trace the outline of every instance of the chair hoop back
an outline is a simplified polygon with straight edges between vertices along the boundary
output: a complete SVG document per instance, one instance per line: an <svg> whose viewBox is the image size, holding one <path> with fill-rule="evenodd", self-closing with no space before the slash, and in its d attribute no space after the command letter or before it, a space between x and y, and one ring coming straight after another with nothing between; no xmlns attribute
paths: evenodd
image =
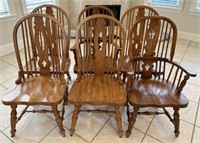
<svg viewBox="0 0 200 143"><path fill-rule="evenodd" d="M63 78L63 74L65 70L66 58L66 53L67 37L63 26L56 19L51 16L44 14L29 14L18 21L14 28L13 34L13 38L16 55L19 67L19 83L22 78L25 79L31 77L35 75L48 76L52 75L57 76ZM20 37L22 37L22 42L18 42ZM23 52L19 51L23 49Z"/></svg>

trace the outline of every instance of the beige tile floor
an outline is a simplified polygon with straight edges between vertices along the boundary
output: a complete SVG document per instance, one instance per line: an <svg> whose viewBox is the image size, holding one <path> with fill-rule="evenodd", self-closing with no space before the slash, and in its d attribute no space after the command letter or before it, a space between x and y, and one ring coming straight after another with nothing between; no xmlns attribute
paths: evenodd
<svg viewBox="0 0 200 143"><path fill-rule="evenodd" d="M153 116L146 116L142 115L138 116L134 129L132 131L132 135L127 139L124 135L122 139L117 136L117 131L115 118L114 114L80 113L76 128L76 134L72 137L69 136L69 132L71 121L73 106L67 104L66 109L65 118L63 122L66 132L66 137L63 138L59 133L54 117L50 114L39 114L27 113L17 125L17 129L16 136L12 138L10 136L10 108L3 105L1 101L2 95L12 89L15 85L14 81L17 77L17 64L14 53L11 53L0 57L0 143L25 143L30 142L38 143L36 142L45 143L57 142L84 143L131 143L171 143L200 143L200 55L200 43L178 39L177 43L177 47L174 60L197 72L198 76L189 80L186 87L183 92L185 93L189 100L189 106L185 109L181 109L180 114L181 114L180 129L180 134L178 138L175 137L173 131L173 127L169 120L165 115ZM126 108L121 108L124 134L127 128ZM73 65L70 70L72 77L71 85L77 76L72 71ZM23 107L19 107L18 112L22 111ZM88 106L84 108L95 108L94 106ZM70 56L73 60L73 55L71 52ZM75 42L72 38L71 45ZM75 62L72 60L72 66ZM104 108L109 108L106 105ZM40 106L35 108L41 108Z"/></svg>

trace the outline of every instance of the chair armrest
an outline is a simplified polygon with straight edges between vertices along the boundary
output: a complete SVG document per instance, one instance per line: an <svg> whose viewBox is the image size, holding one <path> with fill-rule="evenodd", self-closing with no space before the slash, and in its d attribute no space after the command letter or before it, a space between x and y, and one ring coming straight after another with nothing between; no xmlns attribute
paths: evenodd
<svg viewBox="0 0 200 143"><path fill-rule="evenodd" d="M177 86L177 92L181 93L180 92L182 91L186 84L188 79L189 79L190 75L192 77L196 77L197 73L196 73L192 71L180 64L174 61L170 61L170 63L177 66L178 68L179 66L179 70L180 69L186 73L186 74Z"/></svg>
<svg viewBox="0 0 200 143"><path fill-rule="evenodd" d="M190 76L192 77L196 77L197 75L197 73L193 71L182 65L181 64L174 61L171 61L172 64L174 64L179 67L184 71Z"/></svg>

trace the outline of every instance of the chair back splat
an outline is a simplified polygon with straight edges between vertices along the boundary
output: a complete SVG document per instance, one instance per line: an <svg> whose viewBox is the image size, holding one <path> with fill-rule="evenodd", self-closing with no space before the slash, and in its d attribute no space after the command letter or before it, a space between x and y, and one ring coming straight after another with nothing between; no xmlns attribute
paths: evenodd
<svg viewBox="0 0 200 143"><path fill-rule="evenodd" d="M64 26L62 27L66 27L65 29L67 38L66 47L66 68L65 75L66 73L70 81L71 77L69 73L70 61L69 54L69 50L71 34L71 24L70 19L66 12L60 7L56 5L48 4L43 4L45 5L41 5L35 8L31 13L36 13L47 14L53 17L59 22ZM55 40L56 36L59 36L62 40L62 36L60 35L55 35L60 33L52 33L52 38L54 38ZM54 25L53 25L54 27L56 26Z"/></svg>
<svg viewBox="0 0 200 143"><path fill-rule="evenodd" d="M130 37L129 41L130 47L129 52L127 48L125 53L130 54L130 57L146 56L150 56L168 58L169 60L173 60L175 49L177 37L177 30L176 26L173 21L172 21L168 18L161 16L147 16L137 21L133 26L130 32Z"/></svg>
<svg viewBox="0 0 200 143"><path fill-rule="evenodd" d="M136 22L138 20L144 17L149 16L157 16L159 15L157 11L151 7L143 5L137 5L139 6L135 6L130 8L123 14L121 19L120 21L122 24L124 28L126 33L126 37L125 52L126 52L125 55L128 55L129 48L130 49L132 48L129 46L130 42L129 41L129 37L131 34L131 30L133 26ZM145 26L144 24L143 26ZM142 34L141 32L140 34Z"/></svg>

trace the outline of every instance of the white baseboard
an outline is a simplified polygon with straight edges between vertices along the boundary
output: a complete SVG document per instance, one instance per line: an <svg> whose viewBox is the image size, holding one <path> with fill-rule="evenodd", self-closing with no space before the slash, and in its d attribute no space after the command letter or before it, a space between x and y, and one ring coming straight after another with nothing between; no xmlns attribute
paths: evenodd
<svg viewBox="0 0 200 143"><path fill-rule="evenodd" d="M181 31L178 31L178 38L181 39L192 40L190 41L200 42L200 34L189 33ZM9 53L14 51L14 48L13 43L11 43L4 45L0 46L0 56L2 56ZM74 38L76 33L76 30L71 30L71 37ZM21 39L20 42L21 44L19 44L20 46L22 43L22 41Z"/></svg>
<svg viewBox="0 0 200 143"><path fill-rule="evenodd" d="M189 33L181 31L178 31L178 39L184 39L197 42L200 42L200 34Z"/></svg>
<svg viewBox="0 0 200 143"><path fill-rule="evenodd" d="M12 43L11 43L4 45L0 46L0 56L2 56L10 53L14 51L14 44ZM24 41L20 40L19 41L19 47L22 47L23 44L21 43Z"/></svg>
<svg viewBox="0 0 200 143"><path fill-rule="evenodd" d="M13 43L11 43L4 45L0 46L0 56L2 56L14 51L14 47Z"/></svg>

